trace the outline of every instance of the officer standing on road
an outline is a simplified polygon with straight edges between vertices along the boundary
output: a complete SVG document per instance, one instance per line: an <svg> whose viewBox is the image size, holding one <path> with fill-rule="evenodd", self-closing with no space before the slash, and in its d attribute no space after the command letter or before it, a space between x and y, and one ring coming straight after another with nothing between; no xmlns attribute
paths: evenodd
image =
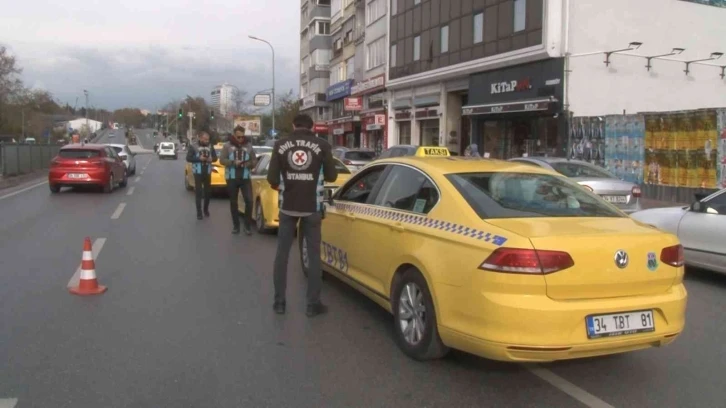
<svg viewBox="0 0 726 408"><path fill-rule="evenodd" d="M240 224L238 204L238 192L241 190L245 205L244 224L244 231L247 236L251 235L251 218L252 206L251 171L256 164L257 157L251 144L245 137L245 128L241 126L237 126L234 130L234 135L229 135L227 144L225 143L220 155L220 161L226 168L225 174L230 203L230 210L233 223L233 229L232 233L236 235L240 233Z"/></svg>
<svg viewBox="0 0 726 408"><path fill-rule="evenodd" d="M280 204L278 241L276 257L274 263L274 278L275 296L273 308L277 314L285 314L287 273L289 254L295 235L295 231L299 221L300 231L306 242L309 260L306 316L312 317L326 313L328 308L321 301L322 272L320 262L321 223L324 210L324 196L323 189L324 181L332 182L337 179L337 171L330 144L325 140L312 133L313 121L311 117L303 114L295 117L293 121L294 130L290 136L276 142L273 149L267 179L271 186L279 190Z"/></svg>
<svg viewBox="0 0 726 408"><path fill-rule="evenodd" d="M202 220L202 193L204 196L204 207L203 205L204 216L210 217L209 206L211 191L211 164L218 159L215 150L209 146L209 135L205 132L200 132L198 139L198 143L191 145L187 153L187 162L192 163L192 171L195 182L195 200L197 216L197 220Z"/></svg>

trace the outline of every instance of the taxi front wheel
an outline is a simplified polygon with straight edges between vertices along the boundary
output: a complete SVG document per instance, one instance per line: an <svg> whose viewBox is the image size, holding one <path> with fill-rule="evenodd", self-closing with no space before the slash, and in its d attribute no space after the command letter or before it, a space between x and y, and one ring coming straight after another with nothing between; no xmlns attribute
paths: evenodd
<svg viewBox="0 0 726 408"><path fill-rule="evenodd" d="M438 331L436 315L432 298L425 279L418 270L411 268L406 270L396 284L392 294L392 307L394 318L394 331L397 344L405 354L416 360L423 361L443 358L450 349L444 345L440 338Z"/></svg>

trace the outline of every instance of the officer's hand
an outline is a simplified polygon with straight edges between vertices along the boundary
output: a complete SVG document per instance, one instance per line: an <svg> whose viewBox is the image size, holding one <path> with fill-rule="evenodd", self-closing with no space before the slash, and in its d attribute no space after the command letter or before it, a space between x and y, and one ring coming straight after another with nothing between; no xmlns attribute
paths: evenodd
<svg viewBox="0 0 726 408"><path fill-rule="evenodd" d="M235 166L240 166L242 162L239 160L235 160L234 162Z"/></svg>

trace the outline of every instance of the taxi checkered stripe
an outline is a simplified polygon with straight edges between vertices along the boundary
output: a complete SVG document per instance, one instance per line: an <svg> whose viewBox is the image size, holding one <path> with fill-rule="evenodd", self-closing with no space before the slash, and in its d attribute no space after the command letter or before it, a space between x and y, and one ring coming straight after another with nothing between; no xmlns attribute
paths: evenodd
<svg viewBox="0 0 726 408"><path fill-rule="evenodd" d="M447 232L491 243L498 246L503 245L508 239L504 237L492 234L484 231L449 222L412 214L408 214L374 207L353 205L335 202L334 205L335 209L392 221L415 225Z"/></svg>

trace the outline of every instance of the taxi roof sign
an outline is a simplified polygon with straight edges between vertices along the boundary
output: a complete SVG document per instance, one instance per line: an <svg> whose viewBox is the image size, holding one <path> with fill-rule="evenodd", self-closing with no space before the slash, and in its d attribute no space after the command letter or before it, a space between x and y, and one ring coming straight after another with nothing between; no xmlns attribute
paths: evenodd
<svg viewBox="0 0 726 408"><path fill-rule="evenodd" d="M450 153L448 149L444 147L426 146L421 146L416 151L415 156L422 157L449 157Z"/></svg>

